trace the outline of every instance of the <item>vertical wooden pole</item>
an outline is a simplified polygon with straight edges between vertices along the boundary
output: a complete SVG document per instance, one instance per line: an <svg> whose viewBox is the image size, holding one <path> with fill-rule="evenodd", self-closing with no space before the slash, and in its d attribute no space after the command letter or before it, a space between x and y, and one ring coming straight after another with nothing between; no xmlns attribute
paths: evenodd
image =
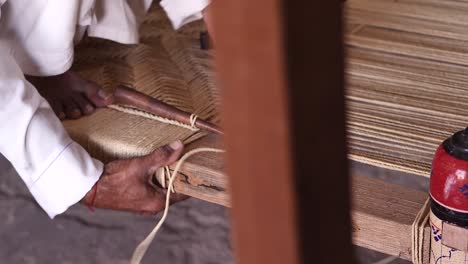
<svg viewBox="0 0 468 264"><path fill-rule="evenodd" d="M345 136L344 61L342 34L342 0L313 1L290 1L284 0L283 5L286 56L291 118L291 128L297 199L301 255L303 263L353 263L350 231L350 197L346 151L347 147ZM318 250L310 250L318 243Z"/></svg>
<svg viewBox="0 0 468 264"><path fill-rule="evenodd" d="M283 54L280 9L280 0L239 1L213 1L216 58L221 80L220 84L223 95L224 128L226 132L227 164L231 188L234 249L237 263L248 263L291 264L298 263L294 187L289 137L287 95Z"/></svg>
<svg viewBox="0 0 468 264"><path fill-rule="evenodd" d="M213 0L212 6L215 35L216 60L223 94L223 115L227 153L226 162L231 188L234 249L237 263L269 264L322 263L351 263L347 180L345 147L341 44L341 24L335 22L340 20L339 1L322 1L320 7L306 7L300 2L281 0ZM316 19L324 29L319 29L318 25L303 24L307 10L313 9L311 16L318 14L323 4L325 12ZM325 34L323 40L316 33L323 32L326 28L334 33ZM336 247L332 248L331 239L337 239ZM301 43L300 34L305 35L306 41ZM311 41L313 36L318 38L317 45ZM296 6L306 9L294 11Z"/></svg>

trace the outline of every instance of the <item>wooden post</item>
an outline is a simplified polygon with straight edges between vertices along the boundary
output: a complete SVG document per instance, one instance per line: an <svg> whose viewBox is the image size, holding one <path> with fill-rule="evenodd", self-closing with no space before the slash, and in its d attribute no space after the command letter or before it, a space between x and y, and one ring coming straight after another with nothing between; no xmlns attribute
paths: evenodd
<svg viewBox="0 0 468 264"><path fill-rule="evenodd" d="M237 263L267 263L272 264L299 263L297 240L294 182L291 160L287 105L287 95L283 54L279 1L260 0L256 1L239 1L217 1L213 3L217 67L220 74L223 96L224 128L226 132L226 165L230 181L231 191L234 247Z"/></svg>
<svg viewBox="0 0 468 264"><path fill-rule="evenodd" d="M304 263L353 263L350 233L350 198L345 133L344 60L342 33L342 1L337 0L314 2L316 1L290 1L284 0L282 4L283 12L286 49L288 86L291 115L290 120L292 135L291 140L293 151L299 221L300 246ZM318 250L311 250L315 244L319 244Z"/></svg>
<svg viewBox="0 0 468 264"><path fill-rule="evenodd" d="M341 34L341 1L323 1L315 7L304 6L305 1L267 0L234 0L230 1L213 1L212 7L214 19L216 58L223 95L223 114L226 150L226 165L231 188L234 247L237 263L273 264L316 263L352 263L350 236L349 201L344 123L343 69Z"/></svg>

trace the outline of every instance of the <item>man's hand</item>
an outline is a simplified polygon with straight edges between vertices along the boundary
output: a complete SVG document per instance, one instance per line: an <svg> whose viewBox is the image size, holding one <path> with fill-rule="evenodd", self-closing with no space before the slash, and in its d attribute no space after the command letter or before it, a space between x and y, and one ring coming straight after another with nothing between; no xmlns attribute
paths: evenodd
<svg viewBox="0 0 468 264"><path fill-rule="evenodd" d="M98 108L104 107L112 103L112 95L104 90L97 84L91 81L84 79L73 71L69 70L62 74L54 76L42 77L26 76L26 79L35 86L38 91L48 102L58 117L62 120L66 118L71 119L76 119L81 117L84 115L90 115Z"/></svg>
<svg viewBox="0 0 468 264"><path fill-rule="evenodd" d="M160 211L164 208L166 191L156 186L152 182L152 177L159 168L175 162L181 154L183 149L183 145L179 140L156 150L152 153L143 157L125 160L119 160L111 162L105 165L104 172L98 182L98 187L94 203L95 207L137 212L145 215L154 214ZM86 204L90 204L93 196L93 190L90 190L81 202ZM172 203L187 198L181 195L173 194L171 199Z"/></svg>

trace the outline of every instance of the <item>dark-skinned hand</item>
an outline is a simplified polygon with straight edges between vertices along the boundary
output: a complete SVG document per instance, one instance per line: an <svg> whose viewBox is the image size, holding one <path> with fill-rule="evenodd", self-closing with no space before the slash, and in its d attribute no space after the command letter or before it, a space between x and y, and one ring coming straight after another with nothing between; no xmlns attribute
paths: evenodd
<svg viewBox="0 0 468 264"><path fill-rule="evenodd" d="M104 107L112 103L113 99L112 95L104 90L97 84L91 81L87 80L70 70L69 70L64 73L59 75L53 76L42 77L26 76L26 79L35 86L38 91L48 102L55 113L61 120L66 119L76 119L86 115L92 114L96 108Z"/></svg>
<svg viewBox="0 0 468 264"><path fill-rule="evenodd" d="M118 210L137 212L145 215L152 215L165 208L166 190L161 188L153 183L153 176L158 168L174 163L179 157L183 150L183 145L180 141L176 141L157 149L152 153L142 157L130 159L113 161L105 165L104 173L99 180L96 196L94 202L94 206L98 208L104 208ZM94 188L87 193L82 202L87 205L91 204L94 193ZM171 203L186 199L186 196L178 194L171 194Z"/></svg>

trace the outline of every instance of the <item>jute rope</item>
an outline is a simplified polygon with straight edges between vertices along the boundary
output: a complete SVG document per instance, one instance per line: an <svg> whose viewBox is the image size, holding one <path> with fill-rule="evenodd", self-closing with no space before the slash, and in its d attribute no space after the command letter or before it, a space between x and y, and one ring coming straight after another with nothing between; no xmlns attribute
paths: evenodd
<svg viewBox="0 0 468 264"><path fill-rule="evenodd" d="M165 166L160 168L156 176L159 182L163 188L166 188L167 184L165 183L169 181L170 174L171 175L170 171L169 166ZM171 192L175 192L173 188L171 188ZM173 187L172 185L171 187Z"/></svg>
<svg viewBox="0 0 468 264"><path fill-rule="evenodd" d="M194 114L191 114L190 116L190 120L191 126L192 128L197 129L195 123L196 125L196 121L198 117L198 116Z"/></svg>
<svg viewBox="0 0 468 264"><path fill-rule="evenodd" d="M135 250L131 259L131 264L139 264L144 256L149 246L153 240L156 234L159 230L164 222L167 216L170 204L170 199L171 191L168 191L173 189L173 184L179 170L184 161L191 156L197 153L204 152L214 152L219 153L224 152L224 150L213 148L198 148L190 151L183 155L182 157L178 162L174 170L170 176L168 184L168 189L166 196L165 206L164 211L162 217L159 221L155 227L143 241L139 244ZM167 168L166 172L170 172ZM162 180L161 184L164 182Z"/></svg>
<svg viewBox="0 0 468 264"><path fill-rule="evenodd" d="M155 115L141 110L129 107L118 105L108 105L107 107L115 110L134 115L158 121L164 123L173 125L181 127L188 129L192 131L199 131L199 128L195 127L195 123L198 117L194 114L191 115L190 118L191 125L189 125L170 119Z"/></svg>
<svg viewBox="0 0 468 264"><path fill-rule="evenodd" d="M430 199L428 198L416 216L414 221L412 225L412 233L411 237L412 241L412 262L415 264L423 264L424 242L424 229L429 220L430 204Z"/></svg>

